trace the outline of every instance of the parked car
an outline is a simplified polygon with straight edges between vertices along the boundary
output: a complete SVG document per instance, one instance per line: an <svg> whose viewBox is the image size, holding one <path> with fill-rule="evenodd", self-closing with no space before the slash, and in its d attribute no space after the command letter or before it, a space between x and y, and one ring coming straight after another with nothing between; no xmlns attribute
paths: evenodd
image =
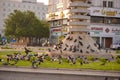
<svg viewBox="0 0 120 80"><path fill-rule="evenodd" d="M120 42L118 43L114 43L109 47L112 49L116 50L116 49L120 50Z"/></svg>

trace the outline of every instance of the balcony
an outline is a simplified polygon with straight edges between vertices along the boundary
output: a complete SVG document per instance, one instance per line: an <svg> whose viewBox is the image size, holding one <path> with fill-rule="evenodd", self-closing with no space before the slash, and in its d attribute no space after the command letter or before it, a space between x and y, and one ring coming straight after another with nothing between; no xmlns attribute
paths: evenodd
<svg viewBox="0 0 120 80"><path fill-rule="evenodd" d="M72 22L69 22L69 25L72 26L86 26L90 25L90 22L83 22L76 21Z"/></svg>
<svg viewBox="0 0 120 80"><path fill-rule="evenodd" d="M112 24L111 22L111 24L99 23L89 23L92 25L97 25L108 26L114 26L119 27L120 25L120 24Z"/></svg>
<svg viewBox="0 0 120 80"><path fill-rule="evenodd" d="M55 17L51 17L46 19L49 21L51 21L64 19L65 18Z"/></svg>
<svg viewBox="0 0 120 80"><path fill-rule="evenodd" d="M70 9L71 14L72 13L79 12L84 13L88 13L89 11L85 8L81 8L83 9Z"/></svg>
<svg viewBox="0 0 120 80"><path fill-rule="evenodd" d="M69 28L70 33L71 31L75 31L76 33L76 31L87 32L90 30L86 28L76 28L72 27L74 28Z"/></svg>
<svg viewBox="0 0 120 80"><path fill-rule="evenodd" d="M56 20L60 20L65 18L63 18L58 16L53 16L51 17L50 17L45 18L49 21L54 20L52 21Z"/></svg>
<svg viewBox="0 0 120 80"><path fill-rule="evenodd" d="M90 7L90 4L78 1L70 3L70 5L68 6L72 7L76 7L81 6L86 7Z"/></svg>
<svg viewBox="0 0 120 80"><path fill-rule="evenodd" d="M73 19L83 19L90 20L90 16L77 15L72 15L68 18Z"/></svg>

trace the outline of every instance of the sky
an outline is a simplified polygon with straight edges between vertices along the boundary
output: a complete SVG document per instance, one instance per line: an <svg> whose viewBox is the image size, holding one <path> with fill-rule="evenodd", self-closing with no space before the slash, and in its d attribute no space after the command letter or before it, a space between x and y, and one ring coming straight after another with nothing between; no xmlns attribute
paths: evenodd
<svg viewBox="0 0 120 80"><path fill-rule="evenodd" d="M47 5L48 5L48 0L37 0L38 2L42 2Z"/></svg>

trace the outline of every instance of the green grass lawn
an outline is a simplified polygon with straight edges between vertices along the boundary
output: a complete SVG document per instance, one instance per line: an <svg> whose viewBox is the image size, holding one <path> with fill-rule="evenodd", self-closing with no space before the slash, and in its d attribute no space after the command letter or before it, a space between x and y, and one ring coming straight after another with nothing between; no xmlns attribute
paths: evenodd
<svg viewBox="0 0 120 80"><path fill-rule="evenodd" d="M76 64L75 64L63 62L62 64L58 64L58 62L53 62L47 61L43 63L39 66L41 67L44 68L63 68L76 69L86 69L99 70L120 70L120 64L118 64L114 62L107 63L106 65L101 65L100 66L101 62L91 62L88 64L86 64L80 65L78 61Z"/></svg>
<svg viewBox="0 0 120 80"><path fill-rule="evenodd" d="M61 63L63 64L58 64L58 62L56 61L53 62L49 61L44 61L44 63L42 63L38 66L41 68L61 68L76 69L85 69L100 70L116 70L120 71L120 64L119 64L115 62L109 62L105 64L107 65L101 65L100 66L101 62L91 62L88 64L86 64L80 65L78 61L76 64L69 63L63 62ZM31 62L27 61L19 61L15 66L19 67L20 66L21 66L24 67L22 66L27 67L31 67Z"/></svg>
<svg viewBox="0 0 120 80"><path fill-rule="evenodd" d="M113 70L120 71L120 64L118 64L118 63L114 61L115 62L107 62L106 65L99 65L103 62L97 61L99 62L94 62L90 61L89 64L85 64L81 65L80 64L77 60L76 64L68 63L64 60L63 60L62 64L58 64L58 61L50 62L52 61L46 60L38 66L41 68L62 68L77 69L85 69L100 70ZM21 67L19 66L26 67L31 67L31 62L29 61L25 61L19 60L21 61L17 61L19 62L15 65L13 66L16 66ZM17 51L3 51L1 52L0 53L0 58L5 59L4 56L7 54L12 54ZM23 54L25 53L23 52L19 52ZM2 63L0 62L1 67L2 65Z"/></svg>

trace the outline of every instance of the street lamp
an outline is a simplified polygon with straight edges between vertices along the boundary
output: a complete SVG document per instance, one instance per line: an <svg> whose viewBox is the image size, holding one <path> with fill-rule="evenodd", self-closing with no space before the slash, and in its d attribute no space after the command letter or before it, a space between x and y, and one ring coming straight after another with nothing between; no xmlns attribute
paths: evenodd
<svg viewBox="0 0 120 80"><path fill-rule="evenodd" d="M56 43L57 45L59 41L58 37L58 33L56 33L57 40Z"/></svg>

